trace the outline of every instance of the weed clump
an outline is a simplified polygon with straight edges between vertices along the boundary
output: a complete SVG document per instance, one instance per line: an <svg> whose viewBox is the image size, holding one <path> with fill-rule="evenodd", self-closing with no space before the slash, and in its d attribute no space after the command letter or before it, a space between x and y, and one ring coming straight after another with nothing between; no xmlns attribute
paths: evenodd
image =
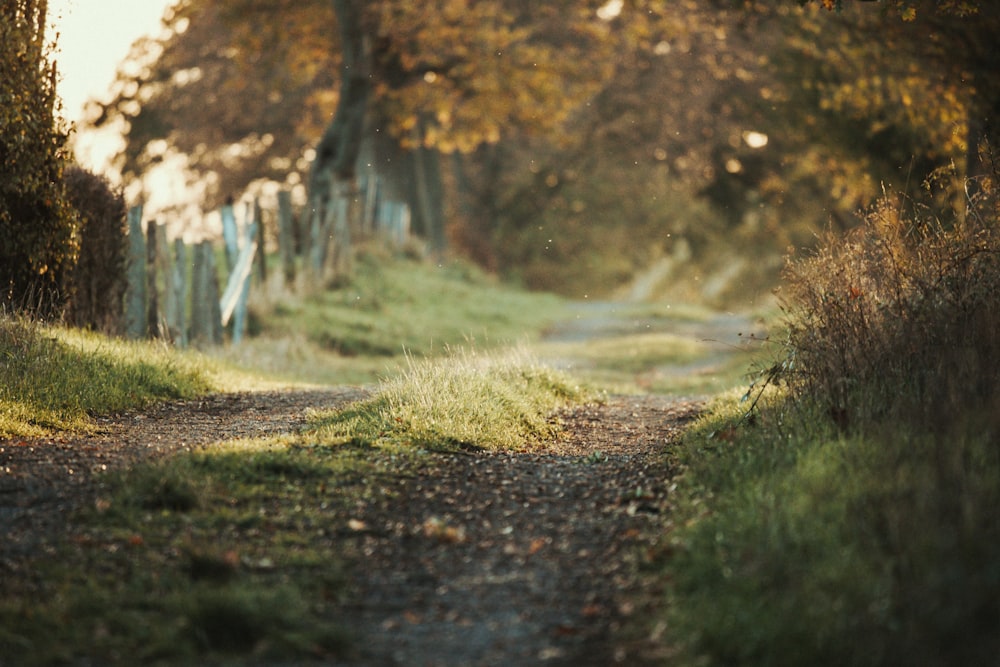
<svg viewBox="0 0 1000 667"><path fill-rule="evenodd" d="M554 438L559 427L548 418L552 410L571 401L586 399L588 392L572 383L568 377L540 365L521 349L488 355L460 349L447 358L420 362L412 360L405 372L382 383L373 397L347 410L317 417L313 429L321 441L348 442L369 445L385 442L407 443L431 450L482 449L520 449Z"/></svg>
<svg viewBox="0 0 1000 667"><path fill-rule="evenodd" d="M817 401L841 426L862 426L873 421L902 420L918 428L944 433L955 426L955 421L975 412L989 413L997 404L995 388L1000 377L1000 229L997 219L998 203L987 189L971 202L964 214L944 221L919 208L908 218L899 204L885 198L866 217L862 226L840 242L828 241L813 257L790 264L785 272L790 318L789 346L796 371L789 375L797 398Z"/></svg>

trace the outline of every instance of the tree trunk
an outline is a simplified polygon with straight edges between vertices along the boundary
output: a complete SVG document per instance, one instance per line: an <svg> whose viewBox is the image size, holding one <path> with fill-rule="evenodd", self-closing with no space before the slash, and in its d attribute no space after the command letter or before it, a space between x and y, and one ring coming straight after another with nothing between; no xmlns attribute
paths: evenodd
<svg viewBox="0 0 1000 667"><path fill-rule="evenodd" d="M316 156L310 176L310 198L314 205L325 206L331 195L336 181L353 181L371 92L370 59L363 32L361 18L362 0L333 0L338 23L342 55L340 95L335 116L316 149Z"/></svg>
<svg viewBox="0 0 1000 667"><path fill-rule="evenodd" d="M414 221L414 227L428 238L433 252L439 254L444 251L446 242L443 218L443 190L439 152L419 146L409 151L402 148L397 140L375 122L366 125L372 86L372 55L364 33L362 0L333 0L339 26L342 54L340 97L334 118L319 143L310 178L310 199L321 220L325 218L324 212L332 203L332 192L358 192L355 172L363 140L366 135L373 140L375 171L380 178L380 194L389 200L408 204ZM418 128L416 140L422 141L422 128Z"/></svg>

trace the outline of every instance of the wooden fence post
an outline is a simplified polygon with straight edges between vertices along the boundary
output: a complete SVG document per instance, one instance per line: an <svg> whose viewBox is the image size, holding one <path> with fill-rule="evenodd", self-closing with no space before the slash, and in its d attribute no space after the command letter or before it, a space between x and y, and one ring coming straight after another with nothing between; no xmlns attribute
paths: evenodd
<svg viewBox="0 0 1000 667"><path fill-rule="evenodd" d="M411 214L408 206L404 203L389 201L380 201L378 212L378 228L381 236L396 247L402 247L409 238L411 219Z"/></svg>
<svg viewBox="0 0 1000 667"><path fill-rule="evenodd" d="M294 285L295 277L296 236L294 227L295 221L292 206L291 193L283 189L278 195L279 250L281 257L283 275L285 284L289 286Z"/></svg>
<svg viewBox="0 0 1000 667"><path fill-rule="evenodd" d="M362 236L369 237L373 235L376 225L376 215L379 202L379 195L380 183L379 178L373 171L369 171L366 176L363 187L364 203L360 226Z"/></svg>
<svg viewBox="0 0 1000 667"><path fill-rule="evenodd" d="M194 261L192 271L192 306L191 341L196 345L222 344L222 331L218 281L213 247L211 241L203 241L194 247Z"/></svg>
<svg viewBox="0 0 1000 667"><path fill-rule="evenodd" d="M132 339L139 339L145 337L146 321L146 257L145 238L142 227L142 206L133 206L128 213L129 235L129 250L128 281L126 305L126 326L127 336Z"/></svg>
<svg viewBox="0 0 1000 667"><path fill-rule="evenodd" d="M317 198L315 198L310 218L308 253L310 270L313 279L318 280L322 279L326 255L328 236L325 230L323 208Z"/></svg>
<svg viewBox="0 0 1000 667"><path fill-rule="evenodd" d="M255 234L258 250L256 256L259 279L261 285L266 285L267 281L267 273L265 243L265 227L263 219L263 211L258 199L256 197L253 202L253 215L252 219L256 227L256 234Z"/></svg>
<svg viewBox="0 0 1000 667"><path fill-rule="evenodd" d="M170 270L166 274L166 282L164 312L167 334L177 347L187 347L188 341L186 310L189 291L187 285L187 258L186 247L182 239L178 238L174 242L174 251L175 259Z"/></svg>
<svg viewBox="0 0 1000 667"><path fill-rule="evenodd" d="M225 254L227 266L227 271L232 271L235 265L239 252L238 228L236 222L234 208L232 203L226 203L220 210L222 222L223 239L225 246Z"/></svg>
<svg viewBox="0 0 1000 667"><path fill-rule="evenodd" d="M167 317L172 264L166 225L149 221L147 225L147 234L152 241L148 247L151 264L149 276L150 311L149 312L150 336L172 340ZM162 295L162 310L160 309L161 301Z"/></svg>
<svg viewBox="0 0 1000 667"><path fill-rule="evenodd" d="M328 232L333 241L333 248L329 258L332 265L332 274L338 279L351 275L351 229L352 203L354 194L350 181L337 182L330 205Z"/></svg>
<svg viewBox="0 0 1000 667"><path fill-rule="evenodd" d="M147 286L146 290L147 300L146 327L146 336L154 338L159 336L159 310L157 280L157 236L156 231L157 225L154 220L148 220L146 228L146 248L147 252L146 263L146 270Z"/></svg>
<svg viewBox="0 0 1000 667"><path fill-rule="evenodd" d="M231 317L233 321L232 343L236 344L240 343L245 332L246 324L248 294L253 263L257 248L255 222L246 229L246 239L235 266L229 277L225 291L220 301L221 325L225 327Z"/></svg>

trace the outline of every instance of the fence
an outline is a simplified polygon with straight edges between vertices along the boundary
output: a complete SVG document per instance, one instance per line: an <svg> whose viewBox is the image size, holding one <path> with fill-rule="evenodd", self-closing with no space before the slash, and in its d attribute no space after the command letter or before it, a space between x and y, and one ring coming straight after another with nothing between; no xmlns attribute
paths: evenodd
<svg viewBox="0 0 1000 667"><path fill-rule="evenodd" d="M398 247L407 242L410 234L410 214L407 205L379 199L377 178L362 183L361 191L348 197L335 198L324 216L308 211L296 216L289 191L278 193L277 208L269 218L277 223L269 245L265 215L257 200L247 203L242 225L238 223L234 204L225 204L219 211L222 222L221 254L225 262L224 281L220 279L216 241L204 240L190 246L179 238L169 242L166 225L150 220L144 222L142 206L133 207L128 213L129 241L129 269L125 308L126 327L129 338L161 338L181 347L223 344L228 333L232 344L239 344L246 334L249 296L252 285L268 283L267 251L271 247L280 265L280 279L288 289L295 289L300 272L305 271L311 284L323 284L330 273L348 274L354 237L376 237Z"/></svg>

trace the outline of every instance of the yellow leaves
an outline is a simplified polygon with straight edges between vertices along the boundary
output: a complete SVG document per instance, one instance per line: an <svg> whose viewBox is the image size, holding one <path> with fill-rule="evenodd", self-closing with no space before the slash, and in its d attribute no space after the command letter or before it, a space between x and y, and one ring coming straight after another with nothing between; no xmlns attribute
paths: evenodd
<svg viewBox="0 0 1000 667"><path fill-rule="evenodd" d="M530 131L553 132L575 107L601 87L614 72L617 33L604 30L592 12L571 3L566 6L549 6L528 16L514 15L500 0L445 0L439 10L431 13L416 5L392 2L368 5L387 50L381 61L388 67L378 78L396 83L375 87L375 102L391 120L394 133L409 145L416 142L410 135L418 118L431 121L419 143L446 151L471 151L479 144L499 141L503 127L521 127Z"/></svg>
<svg viewBox="0 0 1000 667"><path fill-rule="evenodd" d="M468 9L466 0L448 0L443 5L440 10L443 17L450 22L459 22Z"/></svg>

